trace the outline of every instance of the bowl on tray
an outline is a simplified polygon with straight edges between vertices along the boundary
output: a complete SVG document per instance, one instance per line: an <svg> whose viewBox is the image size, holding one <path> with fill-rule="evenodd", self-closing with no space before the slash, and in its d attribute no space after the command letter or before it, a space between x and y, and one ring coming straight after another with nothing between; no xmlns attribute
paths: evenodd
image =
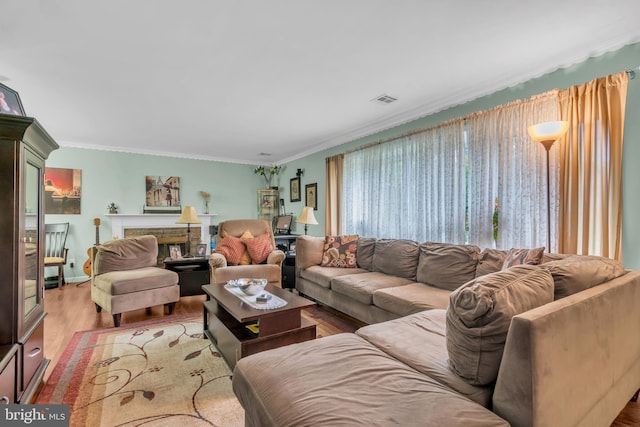
<svg viewBox="0 0 640 427"><path fill-rule="evenodd" d="M255 278L240 278L242 279L231 280L227 283L231 286L237 287L244 293L251 296L256 295L264 291L264 289L267 283L267 279Z"/></svg>

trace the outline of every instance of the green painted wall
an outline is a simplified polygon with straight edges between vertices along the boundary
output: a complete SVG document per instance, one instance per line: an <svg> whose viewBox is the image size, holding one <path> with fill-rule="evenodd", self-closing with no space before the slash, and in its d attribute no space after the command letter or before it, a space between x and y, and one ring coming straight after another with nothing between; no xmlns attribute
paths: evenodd
<svg viewBox="0 0 640 427"><path fill-rule="evenodd" d="M67 244L69 251L68 259L76 259L76 267L66 266L65 275L69 281L84 276L82 268L87 258L87 250L95 241L95 228L92 220L97 217L101 219L100 242L111 239L111 220L106 216L108 203L115 202L121 213L142 213L145 197L145 176L180 176L182 205L194 205L199 213L204 213L204 202L198 192L205 191L211 194L210 213L217 214L211 221L215 224L222 220L234 218L255 218L257 214L257 189L264 185L264 179L253 174L253 165L246 165L218 162L77 148L62 147L52 153L46 163L47 167L82 169L82 195L80 215L46 215L45 222L70 222L70 231ZM55 275L55 270L48 269L44 275Z"/></svg>
<svg viewBox="0 0 640 427"><path fill-rule="evenodd" d="M70 256L76 259L77 265L73 270L67 267L66 274L69 278L82 276L82 265L86 258L86 250L94 241L93 217L102 217L101 240L107 239L111 228L108 218L104 216L107 204L113 201L120 207L120 213L141 213L144 200L144 175L180 175L183 191L182 205L192 204L201 212L204 206L198 193L202 190L211 193L211 212L218 214L213 222L233 218L254 218L257 213L256 190L264 185L263 178L253 174L253 166L210 161L204 161L63 147L50 155L47 166L82 169L82 215L48 215L46 222L70 221L72 226L69 240ZM315 213L319 225L309 227L309 235L324 236L325 158L370 143L386 139L413 130L427 127L480 110L484 110L556 88L564 88L589 81L595 78L640 66L640 44L635 44L529 81L524 83L385 131L369 136L289 162L278 177L281 194L285 201L285 210L297 216L304 205L304 188L306 184L318 183L318 209ZM634 218L640 210L640 199L635 183L640 182L640 169L636 165L640 157L640 70L636 79L630 80L627 103L623 168L624 183L623 238L624 263L629 268L640 269L640 224ZM289 182L299 167L305 171L301 179L302 201L290 203ZM302 233L303 227L294 225L294 232Z"/></svg>

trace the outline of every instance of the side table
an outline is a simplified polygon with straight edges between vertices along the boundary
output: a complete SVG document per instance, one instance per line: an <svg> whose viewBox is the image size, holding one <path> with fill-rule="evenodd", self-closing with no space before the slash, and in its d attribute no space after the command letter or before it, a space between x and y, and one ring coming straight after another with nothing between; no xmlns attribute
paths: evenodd
<svg viewBox="0 0 640 427"><path fill-rule="evenodd" d="M286 251L285 254L285 258L282 265L282 279L281 277L282 288L293 289L295 288L296 279L295 274L295 269L296 255L295 251Z"/></svg>
<svg viewBox="0 0 640 427"><path fill-rule="evenodd" d="M202 257L184 258L175 260L168 257L163 260L165 269L177 272L179 277L180 296L203 295L202 285L210 283L210 269L208 257Z"/></svg>

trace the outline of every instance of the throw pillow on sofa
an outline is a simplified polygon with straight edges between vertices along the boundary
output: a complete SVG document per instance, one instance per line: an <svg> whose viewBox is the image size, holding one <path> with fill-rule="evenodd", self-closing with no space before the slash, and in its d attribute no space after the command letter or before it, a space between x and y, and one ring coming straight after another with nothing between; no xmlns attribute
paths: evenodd
<svg viewBox="0 0 640 427"><path fill-rule="evenodd" d="M323 250L323 254L321 266L327 267L350 268L357 268L356 259L358 235L338 235L340 236L326 235Z"/></svg>
<svg viewBox="0 0 640 427"><path fill-rule="evenodd" d="M474 279L451 293L446 318L446 339L450 368L458 375L473 385L489 385L496 381L507 335L512 317L516 315L553 301L553 278L547 270L532 265L521 265Z"/></svg>
<svg viewBox="0 0 640 427"><path fill-rule="evenodd" d="M554 281L554 299L559 299L573 294L614 279L627 273L621 262L598 256L591 256L573 255L564 259L550 262L541 265L541 268L545 269L551 273Z"/></svg>
<svg viewBox="0 0 640 427"><path fill-rule="evenodd" d="M537 247L539 248L527 249L517 249L513 248L509 250L503 264L502 268L503 270L518 265L537 265L542 262L545 248L543 247Z"/></svg>
<svg viewBox="0 0 640 427"><path fill-rule="evenodd" d="M444 243L426 242L419 245L419 258L416 276L416 281L443 289L452 291L471 280L475 278L477 264L480 257L480 247L473 245L461 245Z"/></svg>

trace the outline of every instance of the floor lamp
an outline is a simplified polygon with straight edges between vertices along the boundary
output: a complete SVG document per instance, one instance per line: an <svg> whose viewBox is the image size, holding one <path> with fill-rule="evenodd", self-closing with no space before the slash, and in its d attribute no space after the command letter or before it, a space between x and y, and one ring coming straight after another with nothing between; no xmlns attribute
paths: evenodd
<svg viewBox="0 0 640 427"><path fill-rule="evenodd" d="M305 206L301 213L296 221L298 223L304 224L304 230L306 236L307 234L307 228L309 224L315 225L319 224L318 223L313 213L313 207Z"/></svg>
<svg viewBox="0 0 640 427"><path fill-rule="evenodd" d="M187 245L186 250L187 254L183 257L190 257L191 244L190 239L190 223L201 224L201 221L197 215L195 207L191 206L185 206L180 217L176 222L178 224L187 224Z"/></svg>
<svg viewBox="0 0 640 427"><path fill-rule="evenodd" d="M547 177L546 179L547 187L547 251L551 253L551 218L550 195L550 169L549 152L554 143L566 133L569 127L569 122L565 121L552 121L536 124L528 127L528 135L534 140L541 143L544 147L546 151L546 171Z"/></svg>

